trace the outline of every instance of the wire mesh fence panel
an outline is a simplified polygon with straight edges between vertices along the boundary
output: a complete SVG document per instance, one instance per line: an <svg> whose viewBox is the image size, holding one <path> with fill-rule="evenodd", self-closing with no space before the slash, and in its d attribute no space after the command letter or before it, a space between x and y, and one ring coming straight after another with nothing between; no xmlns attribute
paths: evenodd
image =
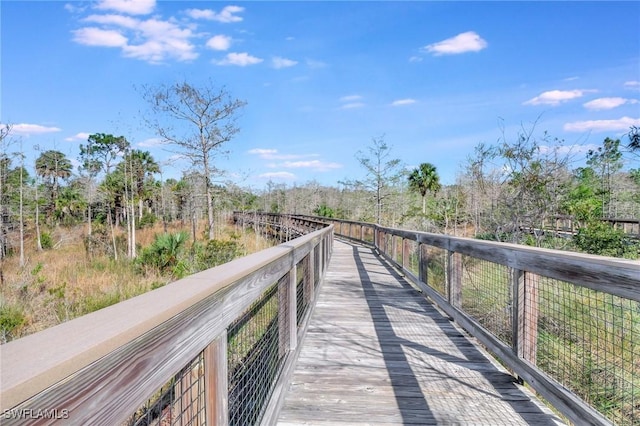
<svg viewBox="0 0 640 426"><path fill-rule="evenodd" d="M418 243L412 240L405 240L405 255L408 255L408 259L405 259L404 266L416 276L418 276L419 272L419 256L417 251Z"/></svg>
<svg viewBox="0 0 640 426"><path fill-rule="evenodd" d="M273 386L281 368L285 355L280 348L279 315L286 315L286 312L279 312L279 300L278 283L276 283L237 320L228 328L228 382L229 386L228 397L229 425L253 425L259 423ZM283 331L288 334L288 329Z"/></svg>
<svg viewBox="0 0 640 426"><path fill-rule="evenodd" d="M393 235L384 233L386 234L382 234L384 239L384 252L387 256L391 258L393 253L392 249L393 245Z"/></svg>
<svg viewBox="0 0 640 426"><path fill-rule="evenodd" d="M426 247L426 261L424 258L422 262L427 262L422 266L426 272L426 283L435 290L442 296L446 298L448 289L447 288L446 260L447 254L446 250L430 246Z"/></svg>
<svg viewBox="0 0 640 426"><path fill-rule="evenodd" d="M403 241L402 237L396 236L392 236L392 253L393 259L396 263L401 265L402 263L402 241Z"/></svg>
<svg viewBox="0 0 640 426"><path fill-rule="evenodd" d="M512 345L513 336L512 321L512 308L513 298L511 292L510 270L508 267L484 260L462 255L462 309L505 344Z"/></svg>
<svg viewBox="0 0 640 426"><path fill-rule="evenodd" d="M297 325L300 326L304 315L308 308L308 300L305 296L305 290L304 292L306 278L308 275L308 255L303 259L296 265L297 271L296 297L297 311L296 315L297 321Z"/></svg>
<svg viewBox="0 0 640 426"><path fill-rule="evenodd" d="M366 226L363 229L363 239L365 242L372 243L374 242L374 228Z"/></svg>
<svg viewBox="0 0 640 426"><path fill-rule="evenodd" d="M206 425L204 369L204 360L202 352L161 388L123 424L130 426L167 426L172 425L189 426Z"/></svg>
<svg viewBox="0 0 640 426"><path fill-rule="evenodd" d="M539 311L537 345L537 366L583 399L613 422L620 425L640 425L640 303L560 281L540 276L537 301Z"/></svg>

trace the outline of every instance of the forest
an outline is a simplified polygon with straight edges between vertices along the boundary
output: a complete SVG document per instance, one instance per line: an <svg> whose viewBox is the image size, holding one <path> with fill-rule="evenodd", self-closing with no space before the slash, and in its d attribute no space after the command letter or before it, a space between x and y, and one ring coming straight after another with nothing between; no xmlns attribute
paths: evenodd
<svg viewBox="0 0 640 426"><path fill-rule="evenodd" d="M0 132L0 344L150 290L184 276L269 246L266 237L234 229L227 221L234 210L314 215L377 223L387 226L633 259L639 258L640 238L614 225L612 219L640 220L640 129L632 127L624 137L603 139L597 148L578 154L566 149L562 141L523 126L515 139L504 136L492 145L479 143L459 172L454 185L442 185L437 168L427 157L417 167L409 168L394 156L393 147L383 136L374 136L364 149L354 154L365 178L340 181L337 186L324 186L314 181L295 186L269 181L260 192L214 179L221 171L220 155L239 130L235 116L247 103L233 98L226 90L182 84L146 88L144 96L151 110L146 123L160 138L190 159L193 167L177 178L164 179L162 167L148 151L134 149L126 136L106 132L91 134L81 146L75 170L71 159L59 150L40 150L34 164L27 164L20 143L6 123ZM571 220L573 232L557 233L549 229L556 220Z"/></svg>

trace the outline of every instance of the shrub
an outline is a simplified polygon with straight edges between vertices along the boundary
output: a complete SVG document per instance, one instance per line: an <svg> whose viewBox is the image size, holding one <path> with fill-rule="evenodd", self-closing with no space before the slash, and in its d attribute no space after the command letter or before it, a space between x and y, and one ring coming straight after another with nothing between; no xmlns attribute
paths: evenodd
<svg viewBox="0 0 640 426"><path fill-rule="evenodd" d="M184 232L173 233L157 234L154 238L154 242L149 246L142 249L142 251L136 261L138 265L145 267L150 267L155 269L162 273L170 273L175 276L184 276L184 272L189 269L182 263L180 258L184 250L184 246L188 238L188 232Z"/></svg>
<svg viewBox="0 0 640 426"><path fill-rule="evenodd" d="M637 242L633 242L623 231L606 222L595 220L589 222L586 226L579 229L577 233L573 238L574 243L578 249L584 252L592 254L607 256L631 258L637 258L639 247Z"/></svg>
<svg viewBox="0 0 640 426"><path fill-rule="evenodd" d="M46 232L42 232L40 238L41 245L42 249L52 249L53 247L53 239L50 233Z"/></svg>
<svg viewBox="0 0 640 426"><path fill-rule="evenodd" d="M195 250L198 269L203 270L223 264L232 260L243 254L242 245L235 241L209 240L205 246L196 246Z"/></svg>
<svg viewBox="0 0 640 426"><path fill-rule="evenodd" d="M26 319L22 309L17 307L4 304L0 305L0 343L4 343L11 340L17 336L21 327L26 323Z"/></svg>
<svg viewBox="0 0 640 426"><path fill-rule="evenodd" d="M157 217L155 214L148 212L144 212L141 219L140 220L136 222L136 227L137 229L148 228L153 227L157 221Z"/></svg>

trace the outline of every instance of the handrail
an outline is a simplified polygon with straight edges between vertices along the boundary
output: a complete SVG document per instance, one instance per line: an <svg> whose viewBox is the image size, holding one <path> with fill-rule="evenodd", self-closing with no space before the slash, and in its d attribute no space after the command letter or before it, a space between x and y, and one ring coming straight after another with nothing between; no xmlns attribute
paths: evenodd
<svg viewBox="0 0 640 426"><path fill-rule="evenodd" d="M621 259L421 232L395 229L364 222L306 216L334 225L335 235L372 246L396 267L427 296L572 422L578 424L636 424L640 422L640 408L636 407L640 396L640 365L636 362L640 349L640 262Z"/></svg>
<svg viewBox="0 0 640 426"><path fill-rule="evenodd" d="M16 424L27 418L37 424L60 420L71 424L114 425L131 421L131 416L168 382L172 397L199 403L206 399L183 386L192 370L199 372L196 379L202 382L207 397L205 407L192 414L197 420L194 424L226 424L228 420L227 355L233 348L227 348L227 330L252 307L266 303L261 301L266 293L275 294L275 315L276 353L284 375L291 366L298 340L302 338L313 304L314 294L321 281L330 258L334 228L315 221L301 220L307 230L318 229L291 241L190 276L150 292L76 319L0 346L0 413L4 424ZM189 372L177 377L186 368Z"/></svg>

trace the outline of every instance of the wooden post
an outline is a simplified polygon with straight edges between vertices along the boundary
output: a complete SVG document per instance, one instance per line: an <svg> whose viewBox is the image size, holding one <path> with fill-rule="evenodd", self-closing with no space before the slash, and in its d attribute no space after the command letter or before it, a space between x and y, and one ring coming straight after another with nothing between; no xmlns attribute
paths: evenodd
<svg viewBox="0 0 640 426"><path fill-rule="evenodd" d="M450 251L447 251L447 260L448 282L448 300L451 305L455 307L460 307L462 302L462 258L461 254Z"/></svg>
<svg viewBox="0 0 640 426"><path fill-rule="evenodd" d="M315 286L315 272L314 268L315 260L315 246L307 256L307 276L305 277L304 290L304 296L306 300L309 304L314 300Z"/></svg>
<svg viewBox="0 0 640 426"><path fill-rule="evenodd" d="M409 240L403 239L403 267L410 270L411 268L411 262L409 246L411 240Z"/></svg>
<svg viewBox="0 0 640 426"><path fill-rule="evenodd" d="M390 235L391 247L391 258L393 262L397 262L396 258L397 254L396 241L396 237L392 234Z"/></svg>
<svg viewBox="0 0 640 426"><path fill-rule="evenodd" d="M428 246L420 243L417 243L417 255L419 264L418 265L418 274L419 280L428 285Z"/></svg>
<svg viewBox="0 0 640 426"><path fill-rule="evenodd" d="M539 276L529 272L523 272L518 278L519 283L517 296L518 300L517 305L518 309L517 316L517 324L518 328L515 342L517 355L535 365L537 360L537 346L539 310L538 299Z"/></svg>
<svg viewBox="0 0 640 426"><path fill-rule="evenodd" d="M228 426L228 371L227 348L227 335L226 330L204 349L204 355L205 387L206 403L205 412L207 425Z"/></svg>
<svg viewBox="0 0 640 426"><path fill-rule="evenodd" d="M291 271L290 271L278 281L278 342L279 356L284 357L288 352L290 348L291 342L290 324L291 320L291 313L289 312L291 295L290 290L290 277Z"/></svg>

